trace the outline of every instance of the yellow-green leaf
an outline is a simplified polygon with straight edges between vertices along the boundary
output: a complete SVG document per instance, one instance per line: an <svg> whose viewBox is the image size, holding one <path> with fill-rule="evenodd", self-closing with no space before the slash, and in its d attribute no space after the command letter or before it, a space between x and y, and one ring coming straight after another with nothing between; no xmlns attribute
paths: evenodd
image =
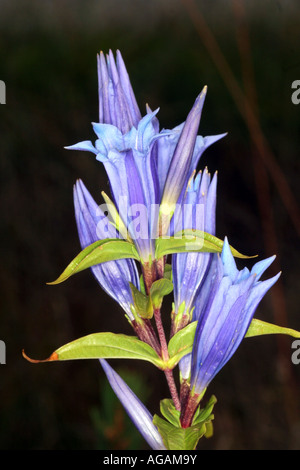
<svg viewBox="0 0 300 470"><path fill-rule="evenodd" d="M202 252L221 253L223 246L223 241L208 233L202 231L190 229L187 229L177 233L171 237L161 237L156 240L156 259L158 259L169 254L189 252ZM233 256L240 258L252 258L252 256L243 255L234 248L230 247Z"/></svg>
<svg viewBox="0 0 300 470"><path fill-rule="evenodd" d="M85 248L72 260L63 272L55 281L46 283L52 285L63 282L73 275L88 268L106 262L120 259L131 258L139 260L139 256L135 247L133 244L127 241L118 239L106 239L102 240L98 240Z"/></svg>
<svg viewBox="0 0 300 470"><path fill-rule="evenodd" d="M122 334L117 334L109 332L102 332L88 335L66 344L56 350L46 360L38 360L30 359L23 351L23 356L31 362L37 363L42 362L73 360L84 359L111 359L115 358L120 359L135 359L147 361L158 367L163 366L163 362L153 348L146 343L133 336L129 336Z"/></svg>
<svg viewBox="0 0 300 470"><path fill-rule="evenodd" d="M256 319L252 319L252 321L245 336L246 337L251 337L270 334L282 334L294 337L295 338L300 338L300 332L296 330L290 328L282 327L269 323Z"/></svg>
<svg viewBox="0 0 300 470"><path fill-rule="evenodd" d="M173 336L169 342L168 347L168 351L170 359L168 360L168 364L170 369L174 368L183 356L192 352L192 350L194 339L197 324L196 320L179 331Z"/></svg>

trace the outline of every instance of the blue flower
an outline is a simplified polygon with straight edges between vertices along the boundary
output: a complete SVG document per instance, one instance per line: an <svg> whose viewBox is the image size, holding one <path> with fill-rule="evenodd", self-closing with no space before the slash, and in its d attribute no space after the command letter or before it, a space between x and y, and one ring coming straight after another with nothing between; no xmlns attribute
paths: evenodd
<svg viewBox="0 0 300 470"><path fill-rule="evenodd" d="M78 180L74 187L74 198L75 214L80 242L82 249L100 239L111 238L115 238L115 230L111 223L109 222L102 209L94 200L81 180ZM130 282L139 288L139 274L134 260L130 259L121 259L123 260L111 261L94 266L91 269L93 273L100 285L124 310L130 320L135 320L130 307L133 302L130 286Z"/></svg>
<svg viewBox="0 0 300 470"><path fill-rule="evenodd" d="M146 441L153 450L166 450L162 440L162 438L157 429L153 423L153 417L147 409L130 388L124 381L112 368L105 359L100 359L101 364L109 382L112 388L127 412L132 421Z"/></svg>
<svg viewBox="0 0 300 470"><path fill-rule="evenodd" d="M116 62L110 50L106 60L102 52L98 60L99 94L99 123L92 123L97 137L94 145L91 141L84 141L68 147L70 149L89 151L95 154L97 160L103 163L109 179L113 201L139 252L142 262L153 260L155 255L155 240L161 232L159 226L159 208L161 205L161 212L169 221L176 203L180 203L190 177L195 169L204 150L226 134L204 137L197 135L206 90L198 96L185 122L171 130L159 129L159 123L156 117L158 110L152 112L147 105L144 118L140 114L123 60L118 50ZM164 218L161 227L163 234L168 226Z"/></svg>
<svg viewBox="0 0 300 470"><path fill-rule="evenodd" d="M266 293L277 280L281 273L265 281L260 280L261 276L273 261L275 257L268 258L255 264L250 272L247 267L239 271L226 238L221 255L214 255L216 260L214 273L209 279L209 294L203 310L195 313L198 321L192 353L190 385L193 393L199 395L203 393L211 381L230 359L238 348L248 329L257 307ZM201 289L197 295L201 296Z"/></svg>
<svg viewBox="0 0 300 470"><path fill-rule="evenodd" d="M198 252L176 254L172 256L172 266L174 290L174 310L173 314L176 325L174 325L175 331L184 326L192 319L192 315L199 290L202 288L210 267L213 256L211 253ZM216 199L217 173L212 179L206 168L203 173L199 172L197 176L190 181L182 206L180 217L176 218L175 232L179 231L183 229L194 229L215 235Z"/></svg>
<svg viewBox="0 0 300 470"><path fill-rule="evenodd" d="M117 51L115 60L111 50L105 59L105 54L101 51L97 57L98 69L99 106L99 122L111 124L117 127L124 134L130 131L132 127L136 127L141 119L141 114L137 103L135 97L125 65L122 57L120 51Z"/></svg>

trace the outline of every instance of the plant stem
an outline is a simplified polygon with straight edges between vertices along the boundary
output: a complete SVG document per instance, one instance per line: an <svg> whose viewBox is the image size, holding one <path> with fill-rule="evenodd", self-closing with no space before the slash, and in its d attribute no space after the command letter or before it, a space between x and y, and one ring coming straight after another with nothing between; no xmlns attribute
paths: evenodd
<svg viewBox="0 0 300 470"><path fill-rule="evenodd" d="M163 360L167 361L169 358L167 341L166 340L165 334L163 326L161 319L161 314L160 309L154 309L154 317L159 338L161 346L161 351Z"/></svg>
<svg viewBox="0 0 300 470"><path fill-rule="evenodd" d="M160 309L154 309L154 316L161 346L161 351L162 357L164 361L168 361L169 359L168 347L163 326L161 319L161 314ZM177 410L180 410L180 402L176 386L174 379L172 370L167 368L164 372L167 380L172 399Z"/></svg>
<svg viewBox="0 0 300 470"><path fill-rule="evenodd" d="M133 328L140 340L148 344L156 351L158 355L161 355L161 346L159 341L150 321L147 319L141 320L140 318L138 322L136 319L131 322Z"/></svg>
<svg viewBox="0 0 300 470"><path fill-rule="evenodd" d="M182 428L186 428L191 426L194 415L200 401L200 395L198 394L193 394L189 393L189 395L188 395L182 411L180 419L181 425Z"/></svg>
<svg viewBox="0 0 300 470"><path fill-rule="evenodd" d="M149 264L148 262L143 265L143 274L145 286L147 294L149 294L152 283L163 276L165 260L163 258L157 262ZM162 321L160 308L156 308L154 311L154 318L158 335L159 340L161 349L161 356L164 361L168 361L169 359L168 346ZM164 370L164 371L169 388L172 399L177 410L181 410L180 401L173 375L173 371L169 369Z"/></svg>
<svg viewBox="0 0 300 470"><path fill-rule="evenodd" d="M173 371L169 369L168 369L164 371L168 384L170 392L175 408L179 411L181 410L181 407L179 398L176 386L173 375Z"/></svg>

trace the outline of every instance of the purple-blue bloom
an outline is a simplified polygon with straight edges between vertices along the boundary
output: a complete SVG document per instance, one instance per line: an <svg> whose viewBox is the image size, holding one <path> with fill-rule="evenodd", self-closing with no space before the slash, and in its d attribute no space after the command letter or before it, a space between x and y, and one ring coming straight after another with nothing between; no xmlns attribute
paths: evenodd
<svg viewBox="0 0 300 470"><path fill-rule="evenodd" d="M153 417L147 409L130 388L124 381L104 359L100 359L101 364L109 382L112 388L127 412L132 421L146 441L153 450L166 450L162 440L162 438L157 429L153 423Z"/></svg>
<svg viewBox="0 0 300 470"><path fill-rule="evenodd" d="M111 238L115 238L115 230L106 217L100 206L98 206L81 180L78 180L74 187L74 199L75 215L79 237L82 249L100 239ZM129 281L139 289L139 274L134 260L130 259L123 259L121 260L111 261L90 267L93 273L100 285L111 297L115 299L124 310L130 320L134 319L130 306L133 302Z"/></svg>
<svg viewBox="0 0 300 470"><path fill-rule="evenodd" d="M154 258L155 240L159 233L158 221L159 207L162 202L163 212L167 210L169 216L177 202L181 202L188 181L196 167L204 150L226 134L204 137L197 135L205 94L205 90L197 98L185 122L171 130L159 129L159 123L156 117L158 110L152 112L147 105L145 117L141 116L122 57L118 50L116 62L111 51L105 58L102 52L98 59L99 95L99 123L92 123L97 137L94 145L91 141L84 141L66 148L89 151L95 154L97 160L103 163L109 179L113 201L135 244L143 262Z"/></svg>
<svg viewBox="0 0 300 470"><path fill-rule="evenodd" d="M203 311L196 311L196 317L198 321L192 353L191 362L191 372L190 383L192 392L196 394L202 394L212 380L234 354L246 334L257 307L259 303L267 292L279 278L280 273L266 281L260 281L260 277L273 261L275 257L268 258L255 264L250 272L247 267L239 271L226 238L221 255L214 255L216 260L214 273L209 278L209 288L204 292L208 294ZM201 296L201 289L197 295Z"/></svg>
<svg viewBox="0 0 300 470"><path fill-rule="evenodd" d="M111 50L105 59L105 54L101 51L97 58L98 68L99 121L101 123L105 123L114 125L124 134L130 131L132 127L137 127L138 124L142 117L137 103L123 59L119 50L116 53L116 61Z"/></svg>
<svg viewBox="0 0 300 470"><path fill-rule="evenodd" d="M172 266L174 290L174 313L176 316L180 310L181 315L186 315L185 322L190 322L195 305L195 300L206 278L213 256L211 253L195 252L176 254L172 256ZM216 200L217 174L214 175L212 179L207 169L203 172L199 172L196 177L190 181L182 206L182 214L176 221L175 232L180 231L180 225L184 229L194 229L215 235Z"/></svg>

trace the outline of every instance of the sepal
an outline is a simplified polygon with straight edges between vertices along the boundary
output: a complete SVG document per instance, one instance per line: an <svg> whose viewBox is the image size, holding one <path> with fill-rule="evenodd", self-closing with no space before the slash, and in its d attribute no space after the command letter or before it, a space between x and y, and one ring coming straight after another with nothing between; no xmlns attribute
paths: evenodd
<svg viewBox="0 0 300 470"><path fill-rule="evenodd" d="M198 424L204 422L208 422L209 420L213 420L214 416L212 413L214 407L217 401L216 397L213 394L203 409L199 406L194 416L193 420L192 425Z"/></svg>
<svg viewBox="0 0 300 470"><path fill-rule="evenodd" d="M216 398L212 396L206 406L201 410L198 408L191 426L187 428L182 428L180 425L180 412L175 407L172 400L168 399L162 400L160 403L160 411L163 417L154 414L153 422L162 437L164 444L168 450L195 450L201 437L211 437L212 433L212 422L215 416L212 414L213 408L216 402Z"/></svg>

